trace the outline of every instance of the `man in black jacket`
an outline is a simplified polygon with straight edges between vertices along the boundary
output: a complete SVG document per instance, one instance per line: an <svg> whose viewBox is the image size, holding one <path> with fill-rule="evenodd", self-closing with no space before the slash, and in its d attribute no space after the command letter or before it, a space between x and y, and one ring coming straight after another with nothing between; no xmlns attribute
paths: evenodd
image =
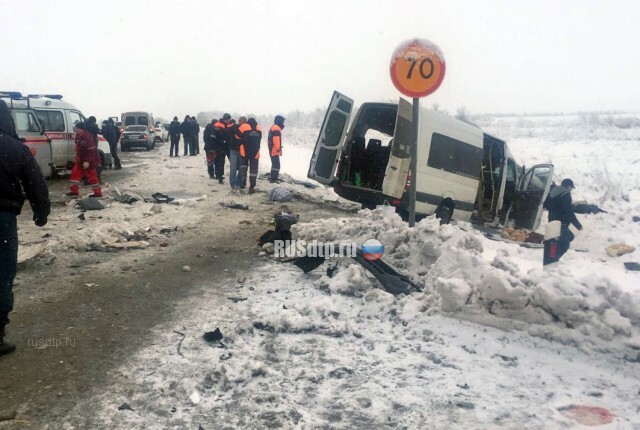
<svg viewBox="0 0 640 430"><path fill-rule="evenodd" d="M184 147L183 156L188 156L191 139L191 125L190 116L186 114L184 121L181 123L180 130L183 136L183 145Z"/></svg>
<svg viewBox="0 0 640 430"><path fill-rule="evenodd" d="M50 212L50 205L47 186L36 162L28 148L17 137L14 122L10 112L4 101L0 100L0 356L15 351L15 345L5 342L5 327L9 322L9 314L13 309L13 295L12 288L17 269L18 242L17 225L17 217L20 213L25 199L23 192L29 200L34 214L33 219L37 226L44 226L47 222L47 218Z"/></svg>
<svg viewBox="0 0 640 430"><path fill-rule="evenodd" d="M120 170L121 166L119 158L117 154L117 138L116 129L111 118L109 121L105 120L102 122L101 135L106 139L109 144L110 148L110 152L112 156L115 170Z"/></svg>
<svg viewBox="0 0 640 430"><path fill-rule="evenodd" d="M114 170L118 170L122 169L121 164L119 157L117 153L117 145L121 134L118 127L115 126L113 119L109 118L107 122L107 126L110 130L110 137L105 136L110 146L110 152L113 159L114 165ZM104 131L104 125L103 128Z"/></svg>
<svg viewBox="0 0 640 430"><path fill-rule="evenodd" d="M214 119L205 126L203 133L204 149L206 157L207 170L209 175L210 179L215 179L215 163L216 153L214 148L215 142L216 137L214 129L214 124L218 121Z"/></svg>
<svg viewBox="0 0 640 430"><path fill-rule="evenodd" d="M578 230L582 230L582 225L577 219L573 210L571 191L575 188L572 180L568 178L562 181L560 186L556 186L552 187L546 200L544 206L549 211L548 218L549 222L554 221L560 221L561 225L561 234L558 240L558 249L557 254L559 258L568 251L571 242L575 237L568 227L572 223Z"/></svg>
<svg viewBox="0 0 640 430"><path fill-rule="evenodd" d="M199 144L198 139L200 131L200 127L198 122L195 116L191 116L191 136L190 155L194 156L199 154Z"/></svg>
<svg viewBox="0 0 640 430"><path fill-rule="evenodd" d="M174 116L173 120L170 124L169 129L169 133L171 142L170 151L170 157L178 157L179 148L180 132L180 123L177 116Z"/></svg>

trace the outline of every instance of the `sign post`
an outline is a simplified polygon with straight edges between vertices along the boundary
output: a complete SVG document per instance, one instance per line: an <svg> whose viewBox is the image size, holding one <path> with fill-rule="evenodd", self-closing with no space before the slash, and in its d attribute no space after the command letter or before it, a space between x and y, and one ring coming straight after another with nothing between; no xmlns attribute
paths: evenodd
<svg viewBox="0 0 640 430"><path fill-rule="evenodd" d="M425 39L410 39L400 44L395 50L390 63L390 76L395 87L404 95L413 98L413 111L412 120L413 126L411 151L409 213L409 226L413 227L415 223L415 209L417 178L418 135L419 131L419 99L435 92L443 81L446 67L444 57L438 46Z"/></svg>

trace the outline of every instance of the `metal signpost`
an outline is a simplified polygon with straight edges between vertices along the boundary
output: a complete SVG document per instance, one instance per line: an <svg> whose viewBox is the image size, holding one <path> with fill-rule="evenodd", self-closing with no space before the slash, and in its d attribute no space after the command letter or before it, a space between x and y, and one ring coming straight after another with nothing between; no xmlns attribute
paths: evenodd
<svg viewBox="0 0 640 430"><path fill-rule="evenodd" d="M409 226L413 227L415 223L415 211L417 171L419 113L419 98L427 96L438 89L444 78L446 67L444 57L438 46L425 39L410 39L400 44L395 50L390 63L390 73L393 84L404 95L413 98L413 112L412 121L413 125L411 154L410 181Z"/></svg>

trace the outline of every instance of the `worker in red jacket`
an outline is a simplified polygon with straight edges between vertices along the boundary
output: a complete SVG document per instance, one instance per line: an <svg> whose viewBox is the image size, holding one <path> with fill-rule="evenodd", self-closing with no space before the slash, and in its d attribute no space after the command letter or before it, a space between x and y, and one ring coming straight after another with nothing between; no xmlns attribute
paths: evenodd
<svg viewBox="0 0 640 430"><path fill-rule="evenodd" d="M249 169L250 183L249 194L254 194L257 178L260 153L260 146L262 135L262 130L253 117L248 119L247 123L241 125L238 130L241 136L240 153L242 157L241 176L241 183L240 188L244 189L246 187L247 173Z"/></svg>
<svg viewBox="0 0 640 430"><path fill-rule="evenodd" d="M282 156L282 138L281 133L284 128L284 123L285 119L282 115L277 115L274 120L274 124L270 129L268 135L268 146L272 165L271 169L270 182L277 182L280 169L280 156Z"/></svg>
<svg viewBox="0 0 640 430"><path fill-rule="evenodd" d="M76 133L75 146L75 161L70 178L70 191L65 195L72 196L79 196L79 190L80 182L84 176L93 189L93 194L89 197L102 197L102 191L98 177L97 170L101 165L100 158L97 147L97 142L93 134L85 130L84 124L80 122L74 125L74 132Z"/></svg>

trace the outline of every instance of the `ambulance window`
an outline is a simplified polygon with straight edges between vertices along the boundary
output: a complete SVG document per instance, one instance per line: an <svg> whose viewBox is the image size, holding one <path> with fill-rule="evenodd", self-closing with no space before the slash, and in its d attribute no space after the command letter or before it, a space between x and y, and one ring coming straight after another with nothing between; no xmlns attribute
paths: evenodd
<svg viewBox="0 0 640 430"><path fill-rule="evenodd" d="M84 118L77 112L71 111L69 113L69 120L72 127L78 122L84 122Z"/></svg>
<svg viewBox="0 0 640 430"><path fill-rule="evenodd" d="M16 111L14 114L14 119L17 132L36 132L40 131L40 129L35 118L32 113L28 112L24 112Z"/></svg>
<svg viewBox="0 0 640 430"><path fill-rule="evenodd" d="M58 111L53 111L39 110L35 112L37 116L43 124L45 131L65 131L65 126L63 117L62 112Z"/></svg>

